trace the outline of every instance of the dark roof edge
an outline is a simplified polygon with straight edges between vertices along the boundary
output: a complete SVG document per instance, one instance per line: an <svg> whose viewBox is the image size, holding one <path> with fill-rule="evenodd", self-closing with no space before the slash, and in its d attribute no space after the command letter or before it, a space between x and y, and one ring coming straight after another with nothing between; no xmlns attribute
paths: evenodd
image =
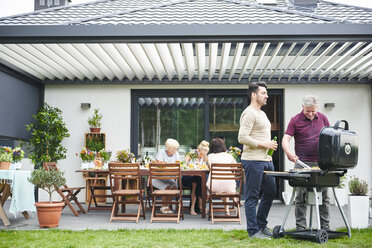
<svg viewBox="0 0 372 248"><path fill-rule="evenodd" d="M57 43L80 42L96 43L113 42L206 42L221 41L240 42L255 41L259 42L293 41L372 41L372 24L217 24L203 25L197 24L195 25L77 25L55 26L44 25L22 26L18 25L0 26L0 43L19 43L23 42L32 43Z"/></svg>

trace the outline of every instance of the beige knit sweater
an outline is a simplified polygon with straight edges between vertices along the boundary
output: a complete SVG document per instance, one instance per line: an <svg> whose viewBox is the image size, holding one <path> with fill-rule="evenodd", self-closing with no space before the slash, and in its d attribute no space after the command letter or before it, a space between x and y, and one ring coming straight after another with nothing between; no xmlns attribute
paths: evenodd
<svg viewBox="0 0 372 248"><path fill-rule="evenodd" d="M256 110L252 107L248 106L243 112L240 118L240 127L238 137L238 142L244 145L242 154L241 159L244 160L269 161L272 159L271 156L267 155L268 149L264 148L258 148L259 141L270 141L271 137L271 124L265 113L261 110Z"/></svg>

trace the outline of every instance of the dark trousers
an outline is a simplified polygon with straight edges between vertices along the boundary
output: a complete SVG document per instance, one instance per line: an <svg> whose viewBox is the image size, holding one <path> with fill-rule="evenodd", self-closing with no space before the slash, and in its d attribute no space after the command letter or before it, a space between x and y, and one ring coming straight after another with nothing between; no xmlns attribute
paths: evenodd
<svg viewBox="0 0 372 248"><path fill-rule="evenodd" d="M307 206L306 199L306 195L308 191L312 191L312 188L297 187L296 190L295 210L296 224L296 230L303 230L307 228L306 218ZM321 228L327 230L329 229L329 217L330 219L329 212L330 200L328 194L328 188L321 188L317 187L317 192L322 192L323 204L319 205ZM305 161L304 163L311 167L318 166L317 162L309 162ZM294 168L303 168L296 163Z"/></svg>
<svg viewBox="0 0 372 248"><path fill-rule="evenodd" d="M275 196L276 192L276 186L274 177L270 176L264 176L264 171L273 171L274 167L272 161L254 161L242 160L242 164L244 168L246 177L245 191L246 195L245 205L245 209L247 224L247 230L250 236L254 235L256 233L267 226L267 218ZM260 203L256 213L256 209L259 199ZM261 198L260 196L260 192L262 192Z"/></svg>
<svg viewBox="0 0 372 248"><path fill-rule="evenodd" d="M183 176L182 179L182 185L186 187L190 188L190 192L192 189L192 183L194 182L196 183L195 194L196 198L195 209L196 212L200 212L199 205L199 197L201 197L201 177L199 176ZM190 208L191 206L191 198L190 200Z"/></svg>

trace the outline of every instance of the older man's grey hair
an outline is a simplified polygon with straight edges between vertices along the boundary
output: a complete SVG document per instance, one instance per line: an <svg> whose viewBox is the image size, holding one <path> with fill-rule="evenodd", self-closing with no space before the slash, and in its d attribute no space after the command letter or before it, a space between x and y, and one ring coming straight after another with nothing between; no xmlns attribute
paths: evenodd
<svg viewBox="0 0 372 248"><path fill-rule="evenodd" d="M317 96L313 95L308 95L303 98L303 105L309 107L314 106L318 106L319 100L319 98Z"/></svg>

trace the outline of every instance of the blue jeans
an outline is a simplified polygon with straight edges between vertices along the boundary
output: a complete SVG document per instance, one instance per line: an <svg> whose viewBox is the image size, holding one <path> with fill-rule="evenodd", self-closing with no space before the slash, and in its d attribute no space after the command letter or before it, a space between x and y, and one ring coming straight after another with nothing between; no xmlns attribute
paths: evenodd
<svg viewBox="0 0 372 248"><path fill-rule="evenodd" d="M260 230L266 227L267 223L267 217L273 202L276 192L276 186L274 177L270 176L264 176L264 171L273 171L274 167L272 161L254 161L242 160L242 164L244 168L246 177L245 192L246 193L245 208L247 224L247 230L250 236L254 235L256 233ZM256 214L256 209L259 199L260 199L260 203ZM262 190L262 196L260 197L260 193Z"/></svg>

